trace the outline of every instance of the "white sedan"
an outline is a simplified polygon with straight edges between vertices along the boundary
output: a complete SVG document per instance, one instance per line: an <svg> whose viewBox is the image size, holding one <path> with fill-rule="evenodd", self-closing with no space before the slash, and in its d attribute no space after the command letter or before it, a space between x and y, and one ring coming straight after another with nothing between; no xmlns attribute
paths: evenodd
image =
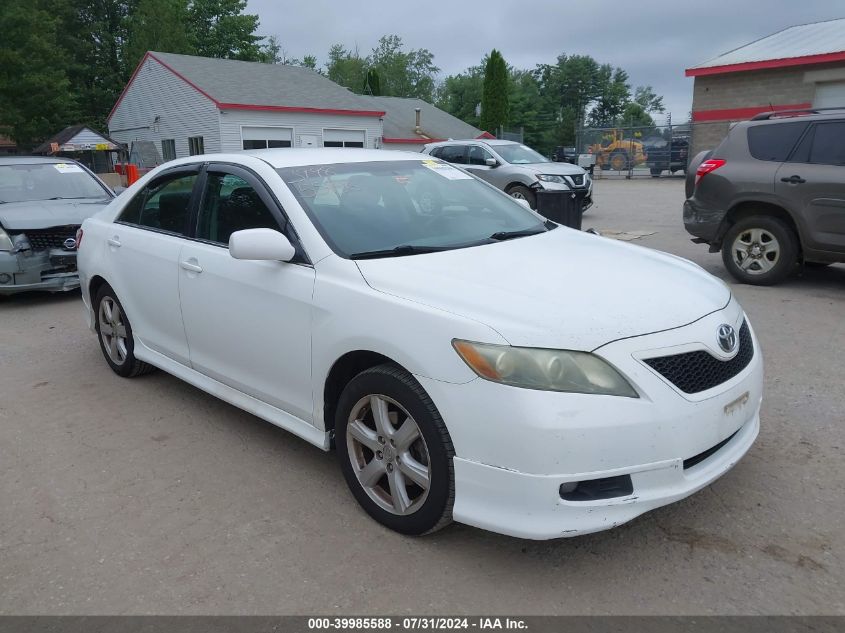
<svg viewBox="0 0 845 633"><path fill-rule="evenodd" d="M725 473L746 453L758 433L762 386L762 355L747 316L724 284L685 259L557 226L491 186L446 163L417 154L369 150L287 149L223 155L204 155L173 161L152 171L81 228L78 255L83 301L107 362L118 376L134 377L157 367L338 455L346 481L358 502L376 521L405 534L424 534L456 521L515 536L540 540L604 530L695 492Z"/></svg>

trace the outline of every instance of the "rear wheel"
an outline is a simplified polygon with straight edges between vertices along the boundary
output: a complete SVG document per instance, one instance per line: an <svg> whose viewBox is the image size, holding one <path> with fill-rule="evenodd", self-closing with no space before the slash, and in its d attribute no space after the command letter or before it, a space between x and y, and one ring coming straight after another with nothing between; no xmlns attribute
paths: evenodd
<svg viewBox="0 0 845 633"><path fill-rule="evenodd" d="M108 364L117 375L124 377L134 377L152 371L154 367L144 362L137 360L134 355L134 341L131 325L120 302L117 298L113 290L108 284L104 284L97 293L94 303L96 318L95 327L103 354Z"/></svg>
<svg viewBox="0 0 845 633"><path fill-rule="evenodd" d="M629 159L627 153L621 150L616 150L611 153L610 160L610 168L617 171L629 170Z"/></svg>
<svg viewBox="0 0 845 633"><path fill-rule="evenodd" d="M662 170L658 168L651 168L650 171L651 176L656 178L660 176L662 172Z"/></svg>
<svg viewBox="0 0 845 633"><path fill-rule="evenodd" d="M394 364L385 364L367 370L352 379L342 392L338 405L335 423L337 453L346 482L358 502L370 516L383 525L404 534L419 535L435 531L450 524L454 499L453 446L445 425L431 399L412 375Z"/></svg>
<svg viewBox="0 0 845 633"><path fill-rule="evenodd" d="M521 185L517 185L509 189L508 192L512 198L526 200L531 208L532 209L536 209L536 194L527 187Z"/></svg>
<svg viewBox="0 0 845 633"><path fill-rule="evenodd" d="M742 282L755 285L770 285L779 283L785 279L796 266L799 244L796 236L792 229L779 219L766 216L753 216L741 220L732 226L725 235L722 246L722 256L724 264L733 277Z"/></svg>

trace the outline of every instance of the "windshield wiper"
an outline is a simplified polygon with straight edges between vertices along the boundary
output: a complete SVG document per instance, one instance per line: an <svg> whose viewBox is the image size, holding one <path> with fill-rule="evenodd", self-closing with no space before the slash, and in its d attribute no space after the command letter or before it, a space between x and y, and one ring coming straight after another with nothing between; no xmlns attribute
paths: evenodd
<svg viewBox="0 0 845 633"><path fill-rule="evenodd" d="M87 199L90 197L88 196L77 196L73 197L65 196L55 196L53 197L48 198L45 200L62 200L83 199Z"/></svg>
<svg viewBox="0 0 845 633"><path fill-rule="evenodd" d="M502 231L494 233L490 236L490 239L501 241L534 235L545 232L554 228L545 226L541 229L529 229L509 231Z"/></svg>
<svg viewBox="0 0 845 633"><path fill-rule="evenodd" d="M355 260L362 259L368 259L393 257L429 253L454 249L454 247L440 246L426 246L400 245L393 248L380 250L367 251L351 254L349 258Z"/></svg>

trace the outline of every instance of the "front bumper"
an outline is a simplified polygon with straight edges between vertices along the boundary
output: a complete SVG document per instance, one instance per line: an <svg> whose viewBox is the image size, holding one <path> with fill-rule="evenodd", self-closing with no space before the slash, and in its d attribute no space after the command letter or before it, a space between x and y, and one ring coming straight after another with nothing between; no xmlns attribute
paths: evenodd
<svg viewBox="0 0 845 633"><path fill-rule="evenodd" d="M456 493L453 515L457 521L522 538L545 539L589 533L617 526L647 511L691 495L729 470L748 451L758 432L763 381L762 356L752 331L755 353L749 365L727 382L697 394L685 394L640 360L645 355L665 355L712 347L719 324L741 325L744 314L734 300L726 308L685 327L608 344L595 351L623 372L642 396L638 399L535 391L504 386L480 379L458 385L419 377L446 422L456 450L454 461ZM560 485L629 475L633 492L611 498L569 501L561 497ZM724 443L698 464L684 463Z"/></svg>
<svg viewBox="0 0 845 633"><path fill-rule="evenodd" d="M0 252L0 295L8 295L31 291L62 292L77 289L80 285L79 278L76 269L76 252L53 249L48 251L38 251Z"/></svg>

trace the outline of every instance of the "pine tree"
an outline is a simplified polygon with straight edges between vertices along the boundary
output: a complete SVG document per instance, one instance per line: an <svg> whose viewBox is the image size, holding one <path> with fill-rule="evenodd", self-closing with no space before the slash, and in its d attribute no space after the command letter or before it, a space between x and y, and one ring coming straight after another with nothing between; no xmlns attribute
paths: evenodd
<svg viewBox="0 0 845 633"><path fill-rule="evenodd" d="M483 130L493 133L501 126L505 125L508 121L509 113L509 80L506 62L499 51L493 48L485 66L481 106L480 126Z"/></svg>

